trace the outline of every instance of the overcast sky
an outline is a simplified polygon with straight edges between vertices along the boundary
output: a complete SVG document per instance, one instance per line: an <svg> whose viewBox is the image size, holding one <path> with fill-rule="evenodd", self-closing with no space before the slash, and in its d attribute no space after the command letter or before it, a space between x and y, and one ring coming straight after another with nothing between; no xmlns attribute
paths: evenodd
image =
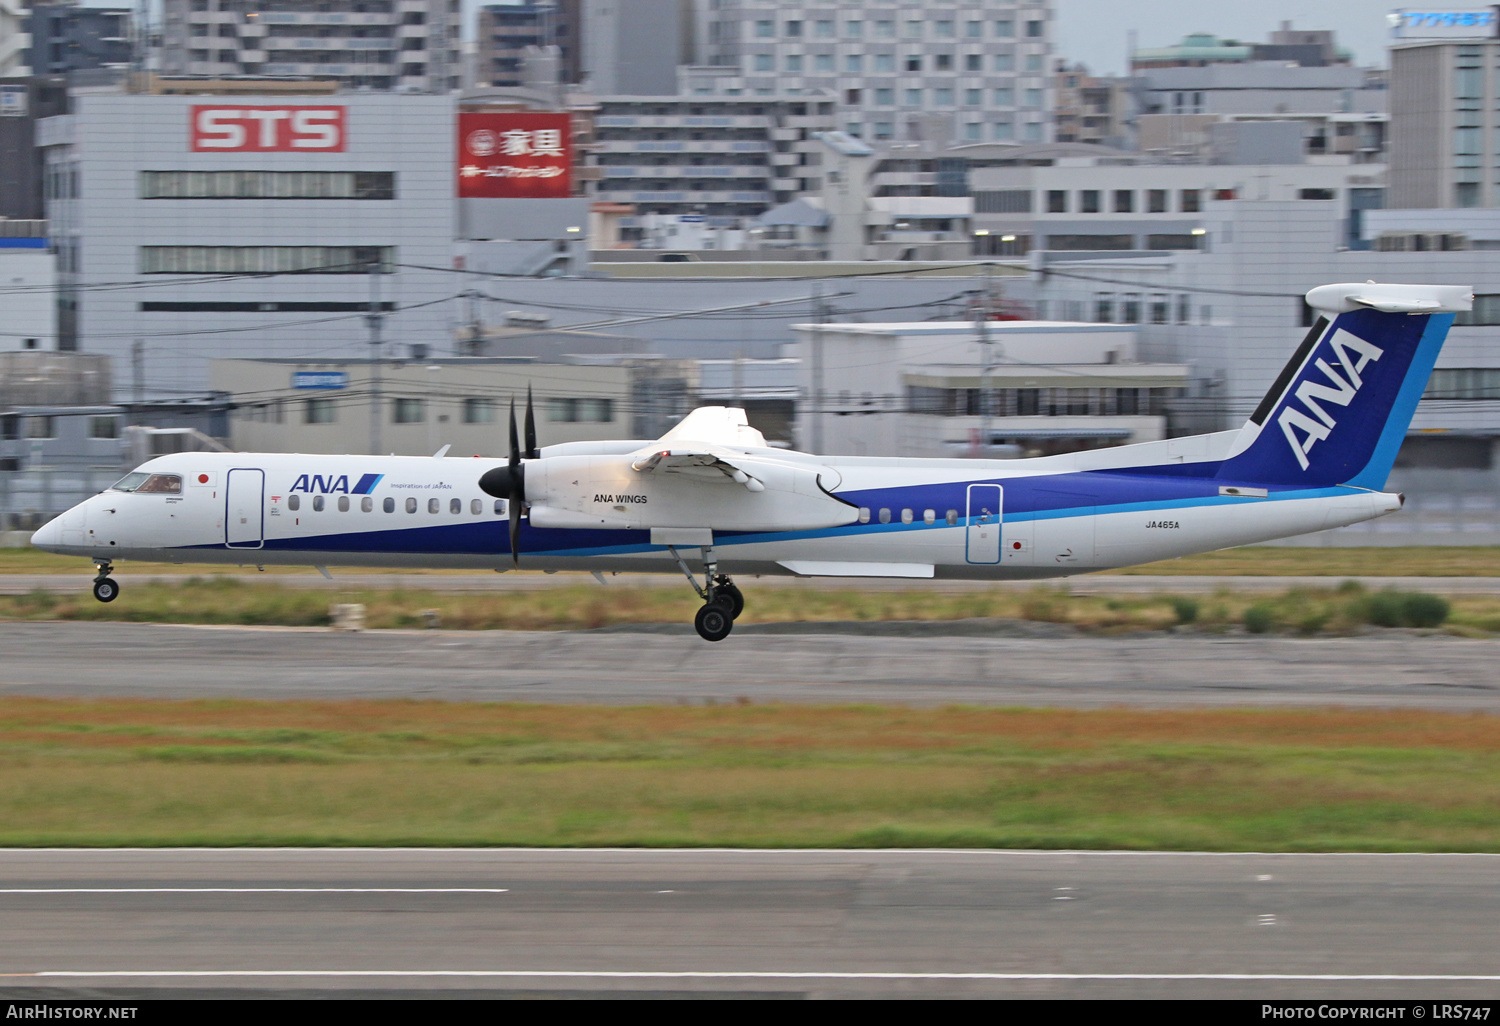
<svg viewBox="0 0 1500 1026"><path fill-rule="evenodd" d="M1087 64L1097 74L1118 74L1125 71L1128 31L1135 29L1140 47L1166 46L1177 42L1186 34L1199 31L1241 40L1262 41L1286 19L1297 28L1334 30L1339 44L1351 48L1359 65L1385 65L1389 37L1384 15L1401 4L1365 0L1260 0L1242 5L1205 2L1201 0L1054 0L1057 11L1057 56ZM1483 4L1462 0L1453 7L1477 7Z"/></svg>

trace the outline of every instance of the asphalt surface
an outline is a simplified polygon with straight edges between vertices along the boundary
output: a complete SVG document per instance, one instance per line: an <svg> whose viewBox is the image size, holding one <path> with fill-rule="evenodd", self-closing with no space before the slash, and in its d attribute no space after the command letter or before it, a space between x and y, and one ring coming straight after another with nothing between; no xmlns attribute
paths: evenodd
<svg viewBox="0 0 1500 1026"><path fill-rule="evenodd" d="M0 990L3 997L216 995L502 996L699 995L785 998L863 996L1358 998L1492 999L1500 988L1500 857L1479 855L1294 855L1143 853L828 851L326 850L0 851Z"/></svg>
<svg viewBox="0 0 1500 1026"><path fill-rule="evenodd" d="M784 587L831 590L960 592L993 589L1026 591L1038 587L1058 588L1077 595L1210 594L1220 590L1279 593L1294 588L1331 588L1352 579L1372 590L1393 588L1459 595L1500 595L1500 577L1383 577L1158 575L1089 574L1066 578L1002 581L765 577L739 578L745 588ZM227 574L249 583L270 584L291 588L333 591L356 589L396 589L471 592L527 591L579 585L599 586L591 575L579 573L395 573L331 570L331 581L313 572L259 573L208 566L196 573L135 572L127 564L113 574L123 590L140 583L179 584L190 579ZM0 596L25 594L38 589L61 594L86 594L92 586L93 571L86 567L75 574L0 574ZM620 574L606 577L608 587L652 587L689 588L684 579L674 574Z"/></svg>
<svg viewBox="0 0 1500 1026"><path fill-rule="evenodd" d="M962 621L942 624L746 625L718 645L702 642L687 625L645 629L556 632L373 631L354 633L317 628L260 628L66 622L0 624L0 695L298 698L384 698L601 703L766 701L1067 706L1352 706L1500 712L1500 642L1398 631L1337 639L1154 632L1111 637L1086 636L1057 625L1004 621Z"/></svg>

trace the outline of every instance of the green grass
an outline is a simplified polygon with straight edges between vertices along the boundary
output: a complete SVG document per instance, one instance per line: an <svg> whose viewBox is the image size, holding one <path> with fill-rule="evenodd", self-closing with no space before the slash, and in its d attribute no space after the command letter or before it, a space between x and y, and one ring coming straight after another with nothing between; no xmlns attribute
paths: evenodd
<svg viewBox="0 0 1500 1026"><path fill-rule="evenodd" d="M1368 591L1353 581L1326 588L1295 588L1272 595L1225 591L1191 598L1167 593L1117 597L1072 595L1062 588L1040 586L1024 591L1000 588L953 592L918 589L891 592L764 586L746 581L747 607L741 623L927 621L993 618L1058 623L1097 633L1174 629L1214 633L1244 628L1254 633L1351 634L1372 626L1434 628L1477 637L1500 633L1500 596L1443 597L1399 590ZM349 586L329 591L289 588L261 578L250 584L236 577L215 576L168 584L131 584L114 603L100 604L87 594L59 594L38 589L18 596L0 596L0 622L60 620L327 627L333 603L363 603L369 628L427 628L430 612L443 629L586 629L629 624L690 622L700 602L687 588L574 585L533 590L460 593L416 589L372 590Z"/></svg>
<svg viewBox="0 0 1500 1026"><path fill-rule="evenodd" d="M1500 851L1500 717L1417 712L1024 710L729 705L619 708L417 702L86 701L0 698L0 845L248 845L899 846L1308 851L1328 850Z"/></svg>

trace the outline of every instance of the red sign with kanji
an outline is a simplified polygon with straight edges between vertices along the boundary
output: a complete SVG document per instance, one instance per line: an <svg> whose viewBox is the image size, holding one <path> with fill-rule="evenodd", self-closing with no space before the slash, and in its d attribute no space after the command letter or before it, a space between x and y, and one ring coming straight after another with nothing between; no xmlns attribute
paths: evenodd
<svg viewBox="0 0 1500 1026"><path fill-rule="evenodd" d="M563 113L459 113L458 192L459 198L566 198L572 195L571 169L572 165L570 115Z"/></svg>

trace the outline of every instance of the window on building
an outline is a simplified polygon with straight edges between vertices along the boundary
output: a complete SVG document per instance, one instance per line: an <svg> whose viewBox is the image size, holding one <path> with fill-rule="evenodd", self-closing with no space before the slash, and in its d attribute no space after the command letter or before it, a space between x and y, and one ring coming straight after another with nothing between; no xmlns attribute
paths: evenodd
<svg viewBox="0 0 1500 1026"><path fill-rule="evenodd" d="M998 107L1009 107L1014 106L1014 90L1010 87L1001 87L994 89L994 105Z"/></svg>
<svg viewBox="0 0 1500 1026"><path fill-rule="evenodd" d="M976 107L982 105L982 90L978 88L970 88L965 90L964 95L964 101L966 106Z"/></svg>
<svg viewBox="0 0 1500 1026"><path fill-rule="evenodd" d="M835 70L834 55L830 54L819 54L814 56L813 71L820 73L833 73Z"/></svg>
<svg viewBox="0 0 1500 1026"><path fill-rule="evenodd" d="M1152 189L1147 191L1147 212L1154 213L1162 213L1167 211L1168 199L1168 191L1164 189Z"/></svg>
<svg viewBox="0 0 1500 1026"><path fill-rule="evenodd" d="M874 22L874 35L878 38L895 38L895 22L891 20L878 20Z"/></svg>
<svg viewBox="0 0 1500 1026"><path fill-rule="evenodd" d="M1064 190L1048 190L1047 195L1047 213L1066 213L1068 209L1067 198L1067 192Z"/></svg>
<svg viewBox="0 0 1500 1026"><path fill-rule="evenodd" d="M835 38L835 24L833 20L821 19L814 22L814 35L818 38Z"/></svg>
<svg viewBox="0 0 1500 1026"><path fill-rule="evenodd" d="M1299 199L1306 200L1331 200L1335 199L1335 190L1326 188L1305 188L1299 190Z"/></svg>
<svg viewBox="0 0 1500 1026"><path fill-rule="evenodd" d="M933 102L935 106L942 107L948 107L953 105L954 99L954 92L952 88L946 87L938 87L933 90Z"/></svg>
<svg viewBox="0 0 1500 1026"><path fill-rule="evenodd" d="M1015 32L1014 21L1009 19L995 20L995 36L1002 38L1014 38Z"/></svg>
<svg viewBox="0 0 1500 1026"><path fill-rule="evenodd" d="M1151 297L1150 310L1150 319L1152 324L1163 325L1170 323L1170 303L1168 297L1164 295L1155 295Z"/></svg>
<svg viewBox="0 0 1500 1026"><path fill-rule="evenodd" d="M944 53L934 55L934 70L939 71L953 71L953 58L952 54Z"/></svg>
<svg viewBox="0 0 1500 1026"><path fill-rule="evenodd" d="M1471 208L1480 206L1480 188L1478 183L1461 183L1454 184L1454 206L1461 208Z"/></svg>
<svg viewBox="0 0 1500 1026"><path fill-rule="evenodd" d="M979 142L982 138L982 127L980 123L975 122L965 123L964 130L964 137L966 141Z"/></svg>
<svg viewBox="0 0 1500 1026"><path fill-rule="evenodd" d="M785 56L785 70L789 73L800 73L803 69L803 55L793 54Z"/></svg>
<svg viewBox="0 0 1500 1026"><path fill-rule="evenodd" d="M1121 304L1122 322L1129 324L1137 324L1141 322L1141 298L1139 293L1125 293Z"/></svg>
<svg viewBox="0 0 1500 1026"><path fill-rule="evenodd" d="M387 200L396 198L395 172L339 171L294 171L242 170L208 171L166 170L138 172L139 196L143 199L341 199Z"/></svg>
<svg viewBox="0 0 1500 1026"><path fill-rule="evenodd" d="M1190 300L1187 295L1182 295L1178 297L1177 308L1177 324L1182 325L1190 324L1191 319L1191 313Z"/></svg>
<svg viewBox="0 0 1500 1026"><path fill-rule="evenodd" d="M998 141L1008 141L1014 138L1014 127L1012 122L1008 121L996 121L992 127L992 137Z"/></svg>
<svg viewBox="0 0 1500 1026"><path fill-rule="evenodd" d="M112 416L97 416L90 418L90 437L96 439L116 439L119 435L119 418Z"/></svg>
<svg viewBox="0 0 1500 1026"><path fill-rule="evenodd" d="M874 98L876 105L889 106L894 105L894 90L890 88L878 88L874 90Z"/></svg>
<svg viewBox="0 0 1500 1026"><path fill-rule="evenodd" d="M1094 320L1098 323L1113 323L1114 302L1112 294L1106 293L1101 293L1095 295L1095 313Z"/></svg>
<svg viewBox="0 0 1500 1026"><path fill-rule="evenodd" d="M759 38L774 38L775 33L773 20L757 20L755 23L755 36Z"/></svg>
<svg viewBox="0 0 1500 1026"><path fill-rule="evenodd" d="M859 39L863 38L864 32L864 22L861 20L851 20L845 22L845 37L849 39Z"/></svg>
<svg viewBox="0 0 1500 1026"><path fill-rule="evenodd" d="M774 71L774 58L773 54L762 53L755 54L753 60L754 70L760 72L770 72Z"/></svg>
<svg viewBox="0 0 1500 1026"><path fill-rule="evenodd" d="M920 107L922 104L922 97L923 91L920 89L906 89L904 92L904 104L907 106L915 106Z"/></svg>
<svg viewBox="0 0 1500 1026"><path fill-rule="evenodd" d="M965 34L966 38L983 38L983 25L982 21L976 20L970 20L965 22Z"/></svg>
<svg viewBox="0 0 1500 1026"><path fill-rule="evenodd" d="M396 424L408 424L421 423L425 421L425 400L417 398L399 397L393 401L393 414L392 421Z"/></svg>
<svg viewBox="0 0 1500 1026"><path fill-rule="evenodd" d="M1029 88L1024 91L1024 104L1026 107L1037 108L1041 106L1043 101L1043 91L1038 88Z"/></svg>
<svg viewBox="0 0 1500 1026"><path fill-rule="evenodd" d="M878 73L892 73L895 69L895 57L891 54L876 54L873 58L874 71Z"/></svg>
<svg viewBox="0 0 1500 1026"><path fill-rule="evenodd" d="M1040 20L1028 20L1026 23L1026 38L1040 38L1044 36L1044 22Z"/></svg>
<svg viewBox="0 0 1500 1026"><path fill-rule="evenodd" d="M324 398L304 399L304 412L303 423L308 425L317 424L331 424L336 422L336 407L332 399Z"/></svg>
<svg viewBox="0 0 1500 1026"><path fill-rule="evenodd" d="M1180 200L1179 207L1181 213L1196 213L1201 211L1201 191L1196 189L1182 189L1180 193Z"/></svg>
<svg viewBox="0 0 1500 1026"><path fill-rule="evenodd" d="M982 71L982 54L966 54L964 57L964 70L968 72L978 72Z"/></svg>
<svg viewBox="0 0 1500 1026"><path fill-rule="evenodd" d="M800 38L803 34L803 22L800 20L787 20L784 25L784 35L789 38Z"/></svg>
<svg viewBox="0 0 1500 1026"><path fill-rule="evenodd" d="M146 274L241 274L267 273L367 274L372 263L379 263L382 273L394 272L395 247L353 246L141 246L139 250L140 271Z"/></svg>
<svg viewBox="0 0 1500 1026"><path fill-rule="evenodd" d="M487 424L496 422L498 405L497 400L486 398L464 398L463 403L463 422L467 424Z"/></svg>
<svg viewBox="0 0 1500 1026"><path fill-rule="evenodd" d="M873 137L877 140L889 140L894 138L894 122L883 121L881 122L875 122L873 126Z"/></svg>
<svg viewBox="0 0 1500 1026"><path fill-rule="evenodd" d="M1079 190L1079 212L1092 214L1101 212L1101 190Z"/></svg>
<svg viewBox="0 0 1500 1026"><path fill-rule="evenodd" d="M1113 190L1113 211L1117 213L1129 213L1134 211L1134 190Z"/></svg>
<svg viewBox="0 0 1500 1026"><path fill-rule="evenodd" d="M920 20L908 20L905 24L905 34L907 38L915 39L919 39L923 37L923 22Z"/></svg>
<svg viewBox="0 0 1500 1026"><path fill-rule="evenodd" d="M845 56L845 69L846 73L855 74L859 74L863 72L864 68L864 60L863 55L857 54L850 54Z"/></svg>
<svg viewBox="0 0 1500 1026"><path fill-rule="evenodd" d="M993 70L997 72L1010 72L1014 71L1014 55L1010 53L996 53L993 59Z"/></svg>
<svg viewBox="0 0 1500 1026"><path fill-rule="evenodd" d="M955 22L947 19L942 19L934 21L934 35L940 38L953 38L955 35Z"/></svg>
<svg viewBox="0 0 1500 1026"><path fill-rule="evenodd" d="M1025 56L1024 68L1026 72L1040 72L1043 70L1044 58L1042 54L1029 54Z"/></svg>
<svg viewBox="0 0 1500 1026"><path fill-rule="evenodd" d="M907 55L904 61L904 70L910 72L920 72L922 69L922 61L920 55L913 54Z"/></svg>
<svg viewBox="0 0 1500 1026"><path fill-rule="evenodd" d="M564 423L607 423L613 420L613 400L593 398L555 398L548 401L549 421Z"/></svg>

